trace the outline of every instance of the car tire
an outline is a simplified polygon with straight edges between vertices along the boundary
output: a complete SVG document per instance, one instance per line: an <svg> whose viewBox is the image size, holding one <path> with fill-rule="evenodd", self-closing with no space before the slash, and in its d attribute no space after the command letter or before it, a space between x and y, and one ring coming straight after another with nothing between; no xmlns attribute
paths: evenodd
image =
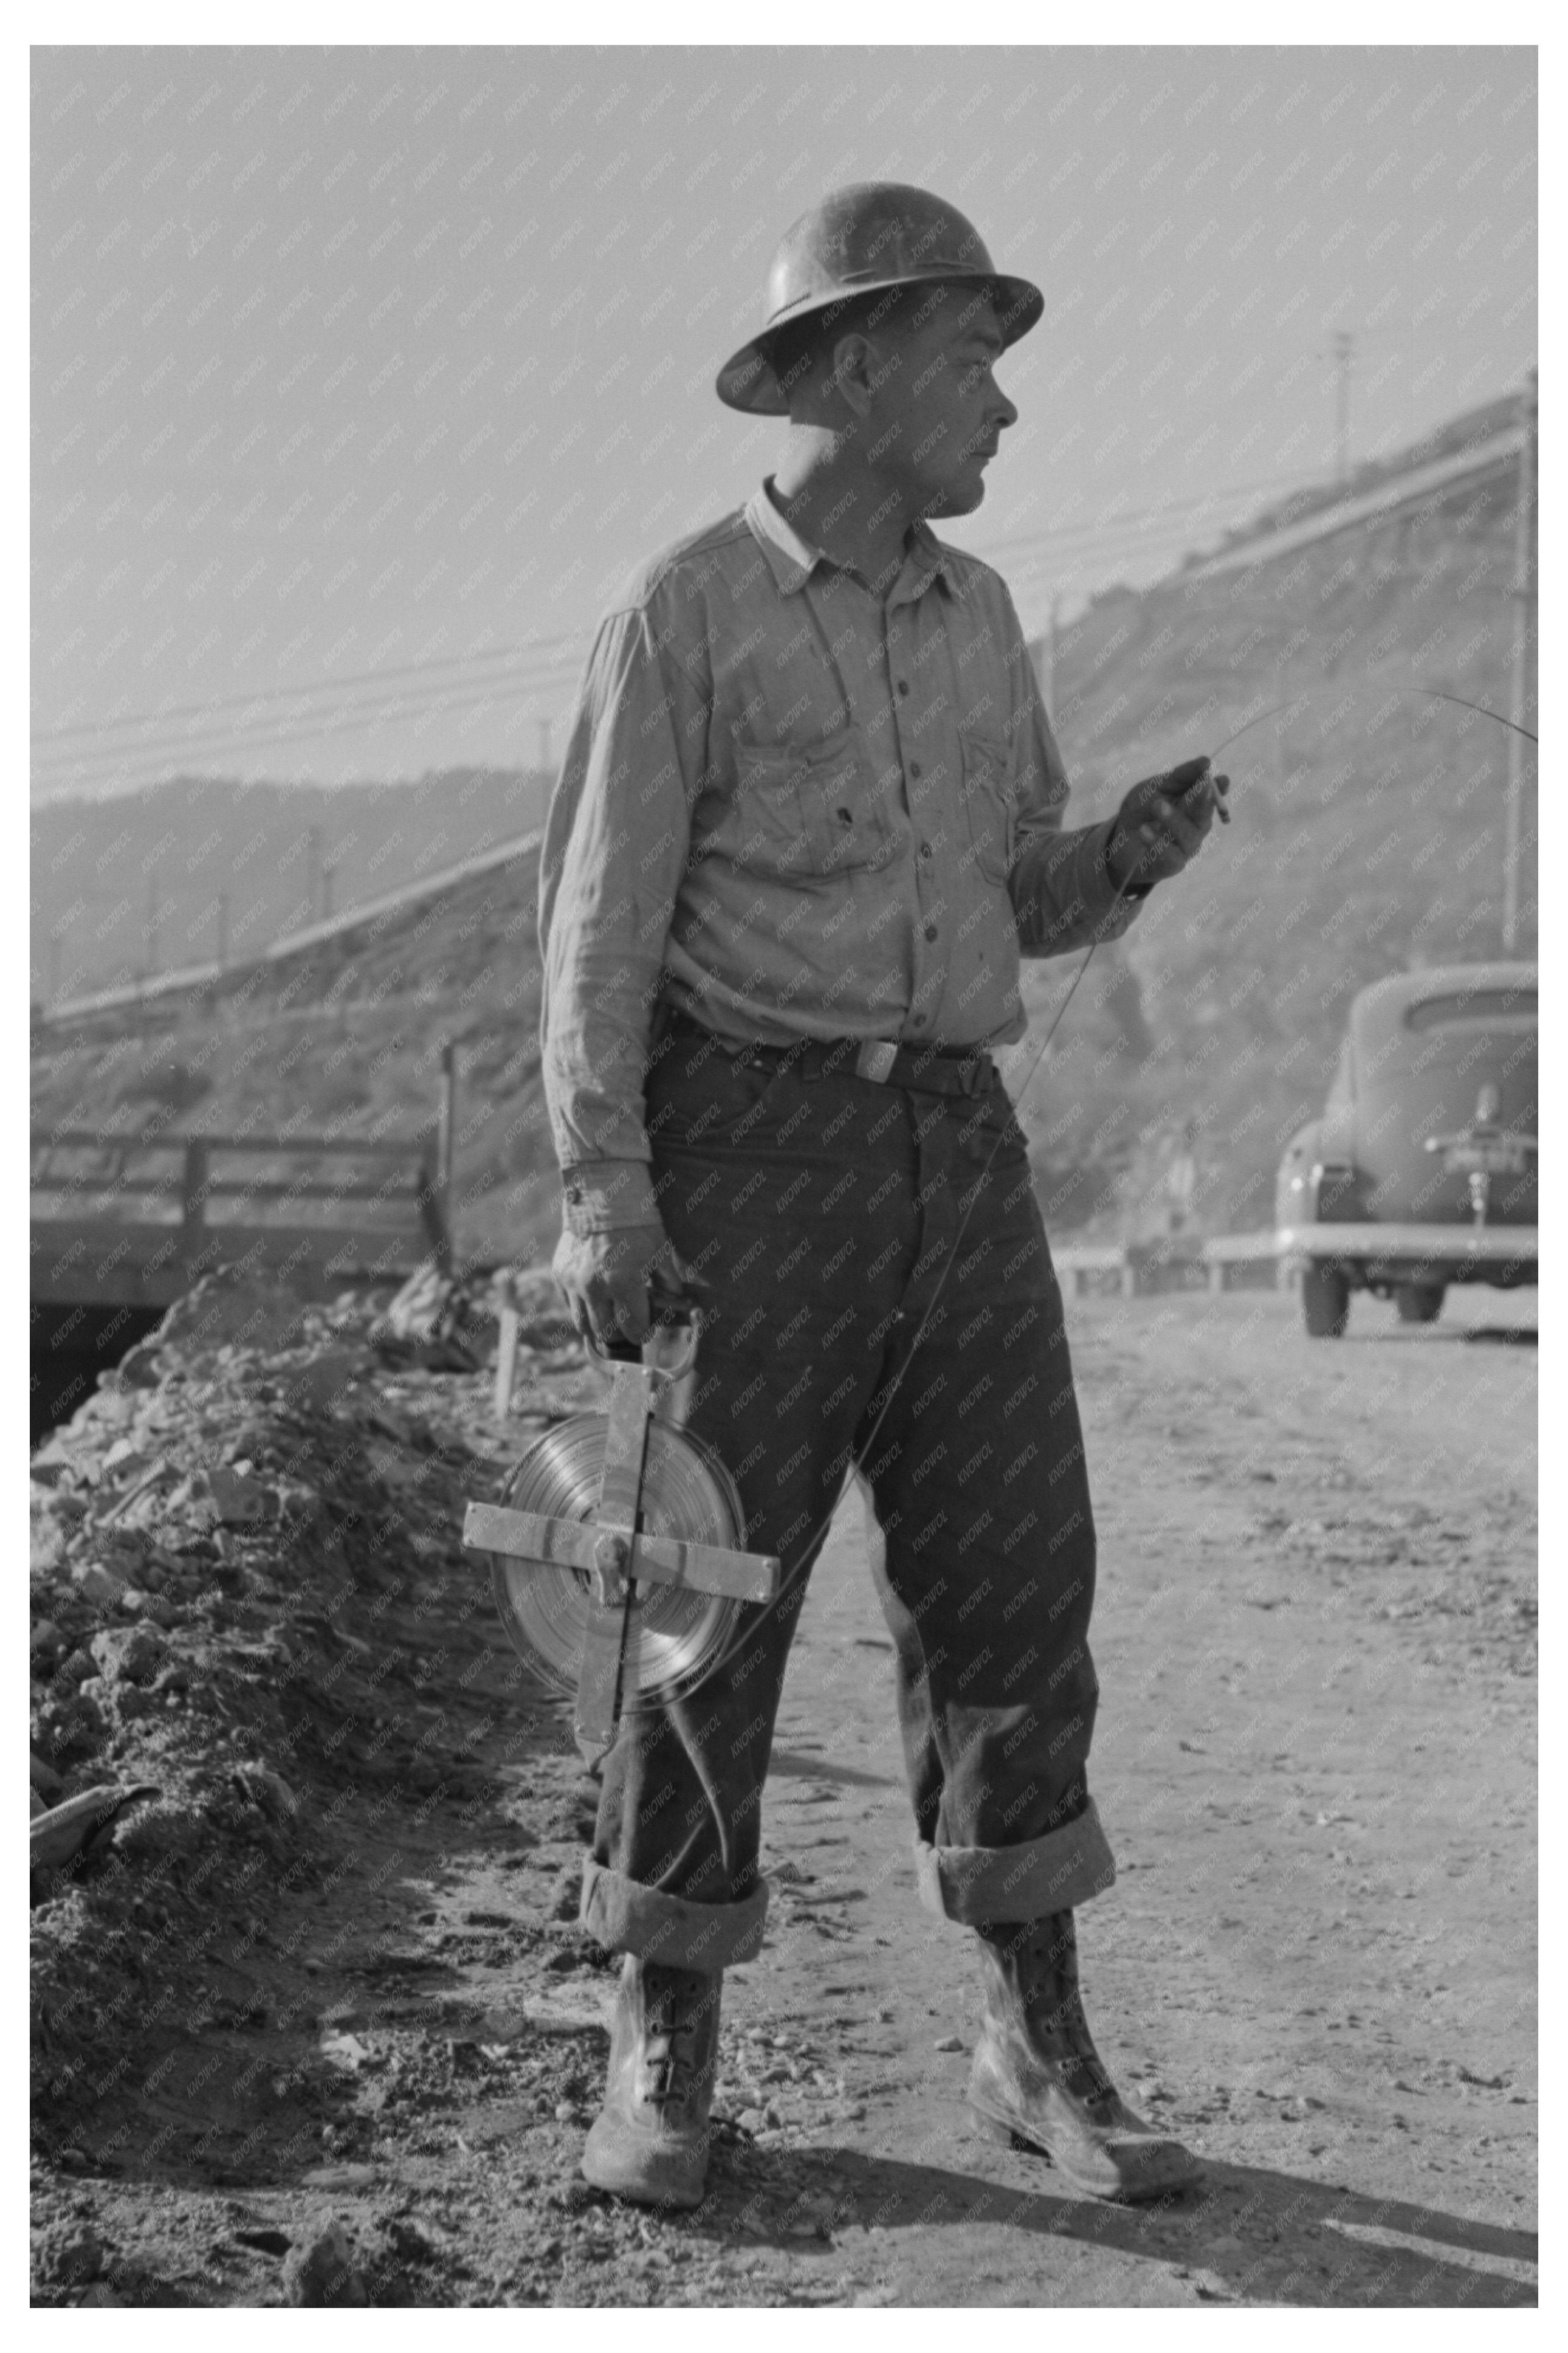
<svg viewBox="0 0 1568 2353"><path fill-rule="evenodd" d="M1309 1263L1302 1274L1302 1301L1305 1327L1310 1337L1339 1337L1344 1334L1348 1320L1350 1288L1348 1278L1335 1268Z"/></svg>
<svg viewBox="0 0 1568 2353"><path fill-rule="evenodd" d="M1394 1286L1394 1295L1399 1321L1415 1324L1429 1324L1436 1320L1441 1312L1445 1297L1445 1286L1440 1284L1402 1283Z"/></svg>

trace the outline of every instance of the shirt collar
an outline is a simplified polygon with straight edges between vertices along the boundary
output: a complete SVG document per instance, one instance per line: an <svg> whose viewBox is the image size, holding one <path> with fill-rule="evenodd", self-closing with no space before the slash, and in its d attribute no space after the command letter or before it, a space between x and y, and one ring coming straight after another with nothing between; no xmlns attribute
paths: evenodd
<svg viewBox="0 0 1568 2353"><path fill-rule="evenodd" d="M919 596L939 577L949 592L956 593L958 586L953 568L952 553L938 541L926 520L922 519L913 528L906 554L905 572L910 599Z"/></svg>
<svg viewBox="0 0 1568 2353"><path fill-rule="evenodd" d="M793 594L803 586L818 562L826 561L823 552L805 543L773 502L769 488L772 477L753 492L745 508L745 518L770 565L782 595Z"/></svg>
<svg viewBox="0 0 1568 2353"><path fill-rule="evenodd" d="M753 492L745 508L745 519L769 563L781 594L789 595L800 590L818 565L832 562L824 551L805 541L777 507L770 494L771 477ZM949 550L942 546L923 519L913 527L907 547L904 566L890 602L914 601L939 577L950 591L956 588Z"/></svg>

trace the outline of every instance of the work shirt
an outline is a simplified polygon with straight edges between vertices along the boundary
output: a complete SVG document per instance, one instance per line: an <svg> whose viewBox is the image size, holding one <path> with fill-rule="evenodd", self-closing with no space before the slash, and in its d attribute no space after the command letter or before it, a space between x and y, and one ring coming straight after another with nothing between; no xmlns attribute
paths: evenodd
<svg viewBox="0 0 1568 2353"><path fill-rule="evenodd" d="M797 535L763 486L743 509L680 542L638 573L599 627L546 825L540 877L544 1092L557 1159L570 1174L568 1219L580 1232L657 1220L643 1113L644 1068L661 997L728 1039L785 1045L801 1039L888 1040L952 1049L1010 1043L1024 1033L1019 955L1049 956L1124 931L1137 911L1106 872L1110 824L1063 830L1068 785L1009 593L995 571L917 524L886 598Z"/></svg>

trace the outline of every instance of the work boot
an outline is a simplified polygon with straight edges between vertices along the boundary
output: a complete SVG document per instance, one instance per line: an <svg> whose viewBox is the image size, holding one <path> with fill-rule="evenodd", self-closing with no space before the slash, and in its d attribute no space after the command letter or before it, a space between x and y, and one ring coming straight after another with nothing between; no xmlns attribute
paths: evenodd
<svg viewBox="0 0 1568 2353"><path fill-rule="evenodd" d="M1153 2200L1186 2188L1201 2179L1201 2168L1179 2141L1158 2131L1122 2103L1092 2042L1079 1994L1074 1916L1069 1909L1025 1924L988 1924L979 1930L986 1984L985 2012L971 2075L969 2104L991 2137L1010 2144L1016 2139L1047 2156L1072 2188L1087 2196L1133 2201Z"/></svg>
<svg viewBox="0 0 1568 2353"><path fill-rule="evenodd" d="M605 2102L589 2134L580 2168L590 2184L641 2203L672 2208L695 2208L702 2200L710 2142L709 2117L717 2065L721 1978L626 1955L613 2021Z"/></svg>

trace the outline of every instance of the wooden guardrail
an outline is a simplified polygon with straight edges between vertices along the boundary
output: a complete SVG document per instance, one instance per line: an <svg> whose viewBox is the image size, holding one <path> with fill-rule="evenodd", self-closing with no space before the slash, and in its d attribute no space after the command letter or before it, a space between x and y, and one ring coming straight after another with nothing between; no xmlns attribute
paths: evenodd
<svg viewBox="0 0 1568 2353"><path fill-rule="evenodd" d="M33 1303L165 1306L216 1265L226 1264L290 1281L308 1294L326 1293L346 1282L401 1274L430 1258L446 1271L451 1265L450 1120L446 1117L413 1137L378 1141L270 1134L196 1134L166 1138L74 1129L35 1134L32 1138L30 1286Z"/></svg>
<svg viewBox="0 0 1568 2353"><path fill-rule="evenodd" d="M1229 1288L1237 1276L1254 1279L1264 1269L1266 1282L1284 1286L1289 1271L1279 1252L1275 1231L1271 1229L1252 1233L1188 1240L1176 1236L1145 1243L1052 1244L1050 1257L1065 1292L1078 1293L1093 1287L1111 1288L1127 1297L1164 1290L1204 1289L1215 1293Z"/></svg>

